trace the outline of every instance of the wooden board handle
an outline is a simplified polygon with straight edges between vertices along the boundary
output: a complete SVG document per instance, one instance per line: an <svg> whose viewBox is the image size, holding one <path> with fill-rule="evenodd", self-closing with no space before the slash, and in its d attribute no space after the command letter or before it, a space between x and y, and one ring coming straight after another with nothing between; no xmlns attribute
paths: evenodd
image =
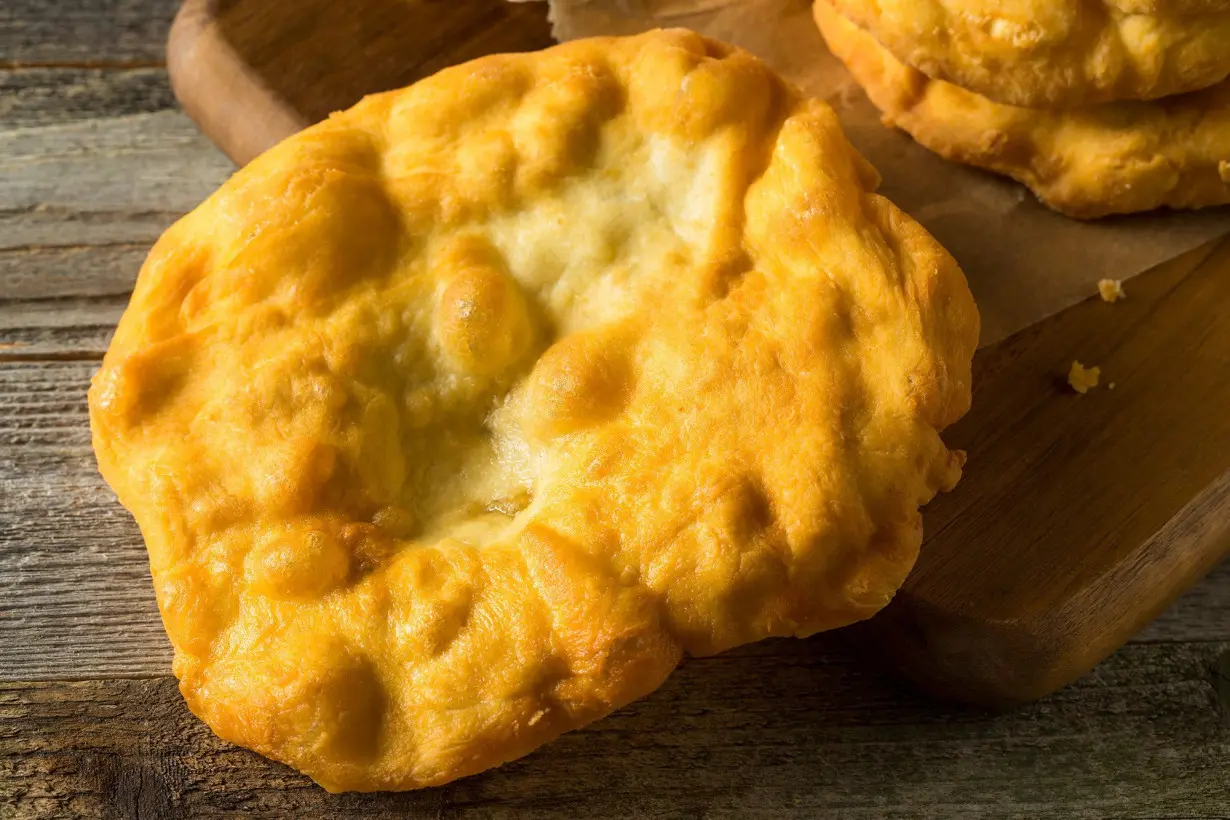
<svg viewBox="0 0 1230 820"><path fill-rule="evenodd" d="M443 68L491 53L542 49L553 43L542 3L515 4L500 0L362 0L356 4L331 0L186 0L174 21L169 38L167 61L173 90L187 113L236 164L243 165L281 140L372 93L408 85Z"/></svg>
<svg viewBox="0 0 1230 820"><path fill-rule="evenodd" d="M276 143L312 124L264 83L259 75L238 54L222 31L218 18L219 0L186 0L175 18L168 41L167 60L172 87L187 114L236 164L243 165Z"/></svg>

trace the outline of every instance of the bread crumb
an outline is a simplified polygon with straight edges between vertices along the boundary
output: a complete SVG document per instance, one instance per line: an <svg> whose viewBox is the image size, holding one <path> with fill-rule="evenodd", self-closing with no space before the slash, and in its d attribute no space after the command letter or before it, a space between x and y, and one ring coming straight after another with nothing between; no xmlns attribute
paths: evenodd
<svg viewBox="0 0 1230 820"><path fill-rule="evenodd" d="M852 78L848 78L829 99L830 104L837 103L835 106L838 110L848 110L857 102L862 95L862 88Z"/></svg>
<svg viewBox="0 0 1230 820"><path fill-rule="evenodd" d="M1091 388L1098 386L1100 374L1100 367L1085 368L1079 361L1073 361L1068 376L1068 383L1077 393L1084 394Z"/></svg>
<svg viewBox="0 0 1230 820"><path fill-rule="evenodd" d="M1112 382L1110 382L1107 386L1108 390L1114 390L1116 386L1116 383Z"/></svg>
<svg viewBox="0 0 1230 820"><path fill-rule="evenodd" d="M1122 286L1121 280L1105 279L1101 279L1098 283L1098 289L1102 299L1106 302L1113 303L1121 299L1126 298L1126 294Z"/></svg>

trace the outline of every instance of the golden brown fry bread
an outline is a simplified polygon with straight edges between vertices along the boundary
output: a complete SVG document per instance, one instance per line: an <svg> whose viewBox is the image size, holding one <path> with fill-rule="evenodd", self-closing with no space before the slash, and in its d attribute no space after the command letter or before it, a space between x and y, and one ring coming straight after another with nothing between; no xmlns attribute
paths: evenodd
<svg viewBox="0 0 1230 820"><path fill-rule="evenodd" d="M1163 208L1197 208L1230 202L1230 80L1193 94L1165 100L1111 103L1056 113L997 104L955 85L930 78L898 61L869 34L840 15L826 0L816 0L813 14L828 44L883 113L886 124L900 127L929 149L946 158L992 170L1024 182L1047 206L1078 219Z"/></svg>
<svg viewBox="0 0 1230 820"><path fill-rule="evenodd" d="M809 634L870 616L888 601L913 564L920 541L919 505L958 480L962 456L945 448L937 432L966 411L978 317L955 262L924 230L872 191L877 176L847 143L830 108L798 96L751 55L680 30L578 42L534 54L487 57L364 102L284 142L249 165L163 236L150 255L89 398L100 469L141 525L185 700L221 736L297 767L331 790L412 789L495 767L655 689L686 653L706 654L770 636Z"/></svg>
<svg viewBox="0 0 1230 820"><path fill-rule="evenodd" d="M1225 0L966 0L832 0L837 10L867 31L900 60L934 78L949 81L1000 103L1037 108L1071 107L1118 100L1152 99L1205 88L1230 76L1230 3Z"/></svg>

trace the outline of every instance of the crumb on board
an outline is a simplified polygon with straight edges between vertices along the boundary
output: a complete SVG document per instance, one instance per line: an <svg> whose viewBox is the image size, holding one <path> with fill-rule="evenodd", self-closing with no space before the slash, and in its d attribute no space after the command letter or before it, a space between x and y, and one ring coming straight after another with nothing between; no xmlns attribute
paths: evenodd
<svg viewBox="0 0 1230 820"><path fill-rule="evenodd" d="M1116 386L1116 382L1110 382L1107 386L1108 391L1109 390L1114 390Z"/></svg>
<svg viewBox="0 0 1230 820"><path fill-rule="evenodd" d="M1091 388L1095 387L1099 384L1100 368L1095 366L1086 368L1078 361L1073 361L1068 376L1068 383L1077 393L1084 394Z"/></svg>
<svg viewBox="0 0 1230 820"><path fill-rule="evenodd" d="M1106 279L1101 279L1098 283L1098 289L1101 297L1105 302L1112 303L1127 297L1122 285L1122 280Z"/></svg>

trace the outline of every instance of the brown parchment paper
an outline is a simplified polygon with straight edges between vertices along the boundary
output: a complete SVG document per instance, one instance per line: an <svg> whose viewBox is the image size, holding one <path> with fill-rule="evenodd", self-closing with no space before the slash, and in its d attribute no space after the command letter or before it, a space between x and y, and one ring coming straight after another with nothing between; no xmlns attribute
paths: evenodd
<svg viewBox="0 0 1230 820"><path fill-rule="evenodd" d="M749 49L809 94L827 99L838 111L850 139L884 176L881 192L925 225L955 256L966 273L982 315L982 345L990 344L1092 295L1100 278L1126 279L1230 230L1230 209L1161 213L1081 222L1062 217L1041 206L1023 186L994 175L946 162L918 145L901 132L882 127L877 112L837 60L829 54L811 18L809 0L550 0L554 35L561 40L604 34L631 34L658 27L685 27Z"/></svg>

